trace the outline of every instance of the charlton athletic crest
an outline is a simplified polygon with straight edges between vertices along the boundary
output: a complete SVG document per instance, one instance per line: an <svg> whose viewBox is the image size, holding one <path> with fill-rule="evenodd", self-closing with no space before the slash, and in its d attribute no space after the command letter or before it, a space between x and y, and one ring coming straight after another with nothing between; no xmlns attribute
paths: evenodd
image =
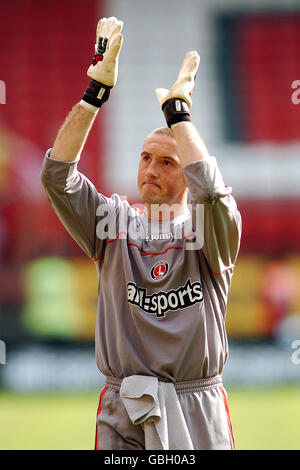
<svg viewBox="0 0 300 470"><path fill-rule="evenodd" d="M159 261L152 267L151 271L151 275L152 279L157 280L158 280L166 276L169 268L168 263L165 261Z"/></svg>

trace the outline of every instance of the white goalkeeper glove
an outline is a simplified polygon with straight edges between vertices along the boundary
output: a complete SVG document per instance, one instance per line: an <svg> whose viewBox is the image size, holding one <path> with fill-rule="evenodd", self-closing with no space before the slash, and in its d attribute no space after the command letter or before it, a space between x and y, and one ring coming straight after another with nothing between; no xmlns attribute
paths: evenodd
<svg viewBox="0 0 300 470"><path fill-rule="evenodd" d="M92 79L82 98L80 104L95 113L108 98L110 93L110 89L116 84L118 73L118 61L119 55L123 42L123 37L121 33L123 25L123 22L114 17L103 18L98 22L96 34L95 55L91 64L86 74Z"/></svg>
<svg viewBox="0 0 300 470"><path fill-rule="evenodd" d="M180 69L177 80L170 89L160 88L156 89L156 95L160 105L164 112L167 123L170 128L172 124L183 121L190 121L190 116L189 109L192 105L192 101L191 96L194 90L195 84L195 78L200 62L200 58L196 50L187 53Z"/></svg>

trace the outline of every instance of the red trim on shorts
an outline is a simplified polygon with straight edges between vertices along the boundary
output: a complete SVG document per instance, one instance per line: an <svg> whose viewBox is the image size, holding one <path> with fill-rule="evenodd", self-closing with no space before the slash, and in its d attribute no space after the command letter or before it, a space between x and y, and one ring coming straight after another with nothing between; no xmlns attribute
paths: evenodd
<svg viewBox="0 0 300 470"><path fill-rule="evenodd" d="M108 387L104 387L100 395L99 403L97 411L97 417L98 417L101 411L102 404L102 400L105 393L108 389ZM98 436L97 423L96 425L96 429L95 444L95 449L93 450L97 450L98 448Z"/></svg>
<svg viewBox="0 0 300 470"><path fill-rule="evenodd" d="M228 426L232 442L233 446L234 450L235 448L235 443L234 439L232 426L229 409L226 393L222 385L219 388L222 394L225 408L227 417Z"/></svg>

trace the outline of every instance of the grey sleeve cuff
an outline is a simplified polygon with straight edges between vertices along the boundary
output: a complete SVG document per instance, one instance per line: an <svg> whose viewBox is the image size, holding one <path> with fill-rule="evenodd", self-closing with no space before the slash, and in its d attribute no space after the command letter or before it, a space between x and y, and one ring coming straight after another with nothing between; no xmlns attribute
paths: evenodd
<svg viewBox="0 0 300 470"><path fill-rule="evenodd" d="M78 160L70 161L72 162L68 161L62 160L52 158L51 155L52 148L49 148L46 152L45 157L46 157L53 161L67 164L70 164L78 162Z"/></svg>
<svg viewBox="0 0 300 470"><path fill-rule="evenodd" d="M57 186L61 186L63 190L66 187L67 181L76 176L78 172L77 169L78 160L72 162L51 158L51 152L52 148L47 150L44 158L40 175L42 182L44 186L51 182Z"/></svg>

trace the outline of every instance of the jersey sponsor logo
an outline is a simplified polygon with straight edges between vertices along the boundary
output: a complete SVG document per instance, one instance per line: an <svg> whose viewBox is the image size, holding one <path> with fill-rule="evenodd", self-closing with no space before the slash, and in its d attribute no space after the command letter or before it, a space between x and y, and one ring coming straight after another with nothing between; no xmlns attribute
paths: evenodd
<svg viewBox="0 0 300 470"><path fill-rule="evenodd" d="M151 295L147 295L147 289L139 287L134 283L127 283L127 296L128 302L139 307L144 311L150 314L156 315L157 318L165 318L166 312L186 308L199 302L203 302L203 295L201 285L199 281L192 283L190 279L188 279L185 285L175 290L161 291Z"/></svg>
<svg viewBox="0 0 300 470"><path fill-rule="evenodd" d="M169 267L168 263L165 261L159 261L152 267L151 271L151 275L152 279L157 280L161 279L166 276L167 272L168 274Z"/></svg>
<svg viewBox="0 0 300 470"><path fill-rule="evenodd" d="M147 242L155 240L168 240L174 238L174 234L171 232L167 233L163 233L151 234L145 238L146 243Z"/></svg>

